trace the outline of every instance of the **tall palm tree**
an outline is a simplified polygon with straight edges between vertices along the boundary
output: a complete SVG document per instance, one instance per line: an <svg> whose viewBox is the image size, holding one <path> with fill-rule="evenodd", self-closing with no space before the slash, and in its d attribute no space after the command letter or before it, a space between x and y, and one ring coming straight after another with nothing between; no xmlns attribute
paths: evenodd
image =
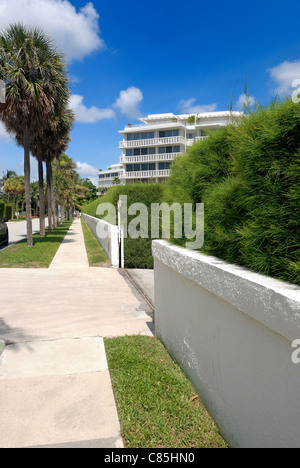
<svg viewBox="0 0 300 468"><path fill-rule="evenodd" d="M76 183L78 175L76 171L76 163L67 155L63 153L59 159L55 159L52 164L53 168L54 189L55 193L55 200L57 205L60 204L61 218L61 223L63 220L63 215L65 211L65 206L68 206L70 202L71 196L75 197L78 191L78 187Z"/></svg>
<svg viewBox="0 0 300 468"><path fill-rule="evenodd" d="M12 134L18 144L24 148L24 166L27 233L27 241L29 246L33 245L31 212L30 179L30 148L35 138L42 133L44 128L48 128L59 108L66 106L69 98L68 80L66 74L66 69L62 55L56 51L51 41L40 30L28 28L21 24L13 24L5 31L0 34L0 78L6 84L6 102L0 105L0 118L8 132Z"/></svg>
<svg viewBox="0 0 300 468"><path fill-rule="evenodd" d="M15 176L7 179L4 184L4 189L6 193L12 196L12 219L14 219L15 215L15 211L17 214L17 218L19 218L19 205L18 200L19 196L23 194L25 189L24 182L24 177L20 176Z"/></svg>
<svg viewBox="0 0 300 468"><path fill-rule="evenodd" d="M54 189L53 180L53 171L52 164L55 159L59 158L62 153L67 149L71 138L70 133L76 116L72 110L65 108L53 123L52 128L47 131L47 140L49 142L48 150L45 156L47 173L48 208L48 216L51 210L51 214L50 216L52 225L55 229L57 226L57 219L55 207L55 199L53 193ZM49 228L51 231L51 224Z"/></svg>

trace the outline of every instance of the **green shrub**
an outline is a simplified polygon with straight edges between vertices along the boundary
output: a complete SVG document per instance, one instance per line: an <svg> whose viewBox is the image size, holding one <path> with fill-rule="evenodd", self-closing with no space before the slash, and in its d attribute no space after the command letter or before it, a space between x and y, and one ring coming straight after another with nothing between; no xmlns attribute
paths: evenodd
<svg viewBox="0 0 300 468"><path fill-rule="evenodd" d="M3 218L6 219L10 220L12 217L12 205L10 204L6 204L4 210L3 214Z"/></svg>
<svg viewBox="0 0 300 468"><path fill-rule="evenodd" d="M116 209L120 195L127 195L127 205L128 207L134 203L143 203L148 209L149 218L148 219L148 238L142 238L132 239L131 237L127 237L124 241L124 257L125 267L130 268L153 269L153 260L151 246L152 242L151 235L151 211L150 209L151 203L161 203L163 199L164 189L164 185L160 184L147 184L137 183L135 184L111 187L105 195L86 206L83 210L83 212L92 216L101 218L102 216L97 216L97 207L102 203L112 203ZM135 215L129 216L128 214L128 224L136 217ZM110 220L113 222L117 222L117 220ZM145 227L141 225L141 230Z"/></svg>
<svg viewBox="0 0 300 468"><path fill-rule="evenodd" d="M0 219L3 219L4 217L5 203L1 201L0 202Z"/></svg>
<svg viewBox="0 0 300 468"><path fill-rule="evenodd" d="M172 174L167 183L166 200L184 202L202 202L205 206L205 241L202 251L219 257L227 261L240 264L258 272L300 285L300 219L299 215L300 199L300 106L288 100L275 102L264 108L260 107L243 118L240 124L226 127L211 134L209 138L196 144L183 156L177 158L172 168Z"/></svg>

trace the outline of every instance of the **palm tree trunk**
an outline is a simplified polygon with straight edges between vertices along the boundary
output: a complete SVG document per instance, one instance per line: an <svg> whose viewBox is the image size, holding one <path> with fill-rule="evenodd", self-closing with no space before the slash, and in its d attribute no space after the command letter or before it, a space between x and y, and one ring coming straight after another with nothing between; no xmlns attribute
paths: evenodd
<svg viewBox="0 0 300 468"><path fill-rule="evenodd" d="M56 207L57 203L56 201L56 197L53 192L53 179L52 182L52 207L53 225L54 229L58 228L57 227L57 214Z"/></svg>
<svg viewBox="0 0 300 468"><path fill-rule="evenodd" d="M51 189L52 169L51 162L47 161L46 163L47 175L47 185L48 205L48 225L49 231L52 231L53 230L53 226L52 207L52 193Z"/></svg>
<svg viewBox="0 0 300 468"><path fill-rule="evenodd" d="M16 210L17 220L19 220L19 198L18 200L19 196L17 194L16 196L16 202L15 200Z"/></svg>
<svg viewBox="0 0 300 468"><path fill-rule="evenodd" d="M25 191L26 213L27 238L27 243L29 247L33 246L32 224L31 211L31 198L30 175L30 151L29 142L27 138L24 141L24 169Z"/></svg>
<svg viewBox="0 0 300 468"><path fill-rule="evenodd" d="M40 229L40 237L45 237L45 205L44 188L44 184L43 163L42 158L40 155L38 158L38 164L39 184L39 199L40 205L39 203L40 208L39 209Z"/></svg>
<svg viewBox="0 0 300 468"><path fill-rule="evenodd" d="M14 220L15 216L15 195L13 195L12 198L12 210L11 219Z"/></svg>
<svg viewBox="0 0 300 468"><path fill-rule="evenodd" d="M64 203L64 199L65 198L61 197L60 205L61 215L61 224L63 224L64 220L64 210L65 212Z"/></svg>

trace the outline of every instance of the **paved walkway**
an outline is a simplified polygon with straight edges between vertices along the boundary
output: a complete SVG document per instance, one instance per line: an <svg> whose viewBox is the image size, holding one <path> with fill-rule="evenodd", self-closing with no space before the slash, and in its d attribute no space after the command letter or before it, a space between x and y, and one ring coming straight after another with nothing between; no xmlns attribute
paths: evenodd
<svg viewBox="0 0 300 468"><path fill-rule="evenodd" d="M35 447L90 448L114 448L123 446L118 418L106 358L103 338L131 334L143 334L152 335L152 322L147 304L120 272L112 268L89 268L80 223L75 221L55 257L49 269L0 269L0 302L1 306L0 323L0 336L7 344L0 358L0 448Z"/></svg>

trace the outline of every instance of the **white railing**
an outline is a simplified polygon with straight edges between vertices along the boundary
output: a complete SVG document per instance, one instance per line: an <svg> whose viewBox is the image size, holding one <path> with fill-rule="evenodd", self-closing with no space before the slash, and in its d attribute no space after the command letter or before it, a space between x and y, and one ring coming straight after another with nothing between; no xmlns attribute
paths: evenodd
<svg viewBox="0 0 300 468"><path fill-rule="evenodd" d="M167 161L172 161L174 160L176 156L183 154L184 153L178 152L180 153L171 153L157 154L147 155L127 156L123 156L120 158L120 162L123 163L139 163L146 162Z"/></svg>
<svg viewBox="0 0 300 468"><path fill-rule="evenodd" d="M175 137L153 138L141 140L137 140L123 141L119 144L120 149L126 148L137 147L153 146L169 144L185 144L185 138L181 136L173 136Z"/></svg>
<svg viewBox="0 0 300 468"><path fill-rule="evenodd" d="M113 175L109 174L109 175L104 177L100 177L100 174L98 177L100 181L110 180L109 181L112 179L114 180L117 177L121 178L122 176L123 171L121 172L119 172L117 176L115 175Z"/></svg>
<svg viewBox="0 0 300 468"><path fill-rule="evenodd" d="M187 145L190 146L194 144L195 142L200 141L201 141L207 138L207 136L198 136L192 139L187 139Z"/></svg>
<svg viewBox="0 0 300 468"><path fill-rule="evenodd" d="M146 123L140 124L135 124L131 126L127 125L122 133L126 131L128 131L132 132L136 129L140 131L141 131L142 128L144 131L148 131L149 129L153 130L152 129L156 130L158 128L176 128L180 127L183 128L185 127L184 123L176 120L172 121L168 120L170 121L162 123L157 123L159 122L144 124Z"/></svg>
<svg viewBox="0 0 300 468"><path fill-rule="evenodd" d="M127 179L140 178L147 178L164 177L168 177L170 174L170 170L155 170L151 171L139 171L125 172L122 177L123 178Z"/></svg>

